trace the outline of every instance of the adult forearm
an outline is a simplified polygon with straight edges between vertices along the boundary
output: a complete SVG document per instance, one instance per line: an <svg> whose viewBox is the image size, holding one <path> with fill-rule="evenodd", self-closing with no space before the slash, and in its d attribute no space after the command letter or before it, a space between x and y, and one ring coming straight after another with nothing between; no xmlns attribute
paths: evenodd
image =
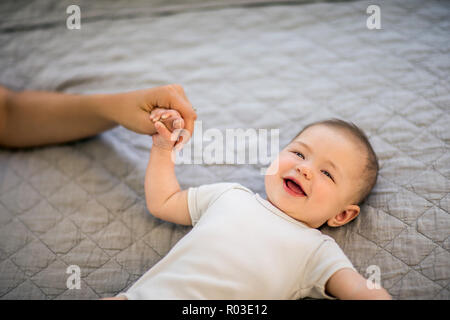
<svg viewBox="0 0 450 320"><path fill-rule="evenodd" d="M145 190L147 207L151 213L160 218L163 218L165 204L172 196L181 190L177 180L174 168L175 164L171 157L172 151L160 148L154 145L153 144L146 172L145 183Z"/></svg>
<svg viewBox="0 0 450 320"><path fill-rule="evenodd" d="M92 109L96 111L102 118L110 121L113 123L118 123L130 130L138 133L152 135L156 132L153 122L149 120L149 116L151 109L148 105L146 93L150 90L136 90L134 91L108 94L96 94L89 97L89 103Z"/></svg>
<svg viewBox="0 0 450 320"><path fill-rule="evenodd" d="M4 96L3 103L3 127L0 133L0 145L8 147L26 147L59 143L88 137L114 127L116 123L101 113L95 95L81 95L35 91L16 92L3 89Z"/></svg>
<svg viewBox="0 0 450 320"><path fill-rule="evenodd" d="M82 95L36 91L14 92L0 86L0 146L15 147L25 147L65 142L91 136L113 127L118 124L130 130L140 134L153 135L156 131L153 123L149 117L151 111L156 108L167 108L176 110L180 112L185 124L185 128L192 136L193 126L196 115L185 95L181 85L168 85L147 89L142 89L123 93L107 94Z"/></svg>

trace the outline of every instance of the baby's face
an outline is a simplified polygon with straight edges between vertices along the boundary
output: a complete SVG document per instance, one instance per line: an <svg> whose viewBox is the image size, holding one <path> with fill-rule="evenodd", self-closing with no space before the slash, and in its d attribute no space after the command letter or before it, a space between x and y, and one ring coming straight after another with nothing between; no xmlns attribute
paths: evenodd
<svg viewBox="0 0 450 320"><path fill-rule="evenodd" d="M302 222L313 228L317 228L327 221L329 225L335 225L335 217L345 210L357 209L359 214L359 207L350 202L359 185L364 163L363 152L353 140L349 138L348 134L340 130L322 125L316 125L307 129L279 153L278 157L267 171L272 173L265 176L265 186L268 200L279 209L293 218Z"/></svg>

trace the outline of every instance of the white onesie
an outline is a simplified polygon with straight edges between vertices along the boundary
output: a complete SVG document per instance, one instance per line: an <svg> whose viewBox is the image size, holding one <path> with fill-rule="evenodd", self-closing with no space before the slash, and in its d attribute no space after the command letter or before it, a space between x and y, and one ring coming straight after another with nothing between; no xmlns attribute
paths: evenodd
<svg viewBox="0 0 450 320"><path fill-rule="evenodd" d="M219 300L242 299L297 299L305 297L320 298L333 298L325 293L325 284L332 274L343 268L355 269L350 261L332 238L288 216L259 195L236 183L218 183L188 189L188 203L193 229L178 242L165 257L149 270L125 293L120 293L130 299L214 299Z"/></svg>

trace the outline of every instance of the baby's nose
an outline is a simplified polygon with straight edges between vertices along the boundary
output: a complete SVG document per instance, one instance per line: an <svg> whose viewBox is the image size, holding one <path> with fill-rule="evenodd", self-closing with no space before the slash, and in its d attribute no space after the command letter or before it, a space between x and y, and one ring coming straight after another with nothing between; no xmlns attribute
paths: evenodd
<svg viewBox="0 0 450 320"><path fill-rule="evenodd" d="M305 178L310 179L312 178L312 171L308 166L304 165L299 165L298 167L297 165L297 170L300 174L305 176Z"/></svg>

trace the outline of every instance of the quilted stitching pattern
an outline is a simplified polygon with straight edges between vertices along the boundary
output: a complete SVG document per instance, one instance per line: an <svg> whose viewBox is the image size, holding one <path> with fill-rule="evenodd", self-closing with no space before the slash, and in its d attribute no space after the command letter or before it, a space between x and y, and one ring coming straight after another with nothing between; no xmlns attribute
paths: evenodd
<svg viewBox="0 0 450 320"><path fill-rule="evenodd" d="M363 275L371 264L381 268L382 284L397 299L449 299L450 261L449 175L450 71L450 5L439 1L380 1L382 30L370 31L365 27L367 1L244 8L238 7L207 11L191 10L163 17L142 13L140 1L134 7L117 0L109 10L82 1L81 9L93 13L94 18L82 23L82 31L67 31L60 22L61 4L51 7L39 6L37 1L18 8L19 4L2 2L2 12L9 15L1 19L0 82L15 88L30 88L76 92L114 92L158 85L177 81L183 84L205 128L280 128L281 147L308 122L328 117L339 117L355 122L368 133L380 160L380 177L373 193L362 209L362 216L348 226L336 229L326 228L324 232L334 237ZM0 150L0 298L5 299L90 299L113 295L125 289L162 258L189 229L155 219L146 210L142 184L152 139L118 128L95 138L64 145L21 151ZM262 195L264 191L258 165L180 165L176 169L182 188L220 181L238 181ZM66 289L66 267L75 264L81 267L81 289ZM43 20L26 18L44 8ZM115 21L94 17L104 11ZM50 23L48 28L39 27L45 22ZM155 9L162 4L155 0Z"/></svg>

